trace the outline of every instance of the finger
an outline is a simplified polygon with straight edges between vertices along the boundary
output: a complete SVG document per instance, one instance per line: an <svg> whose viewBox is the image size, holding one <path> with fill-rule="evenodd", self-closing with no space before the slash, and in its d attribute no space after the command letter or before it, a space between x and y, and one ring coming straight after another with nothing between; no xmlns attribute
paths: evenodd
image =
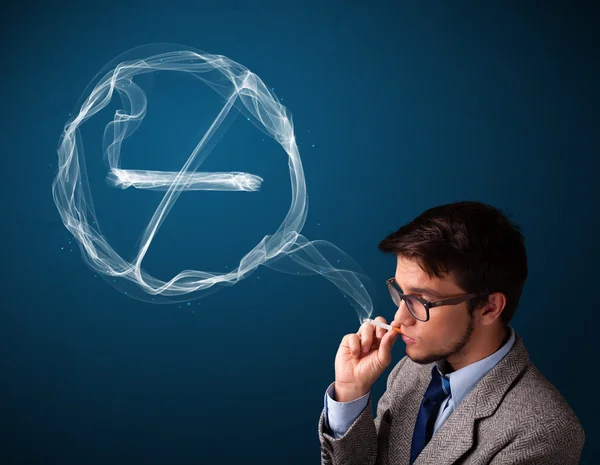
<svg viewBox="0 0 600 465"><path fill-rule="evenodd" d="M361 341L361 346L363 353L367 353L371 348L373 341L374 335L374 331L375 327L368 323L364 323L360 328L358 333Z"/></svg>
<svg viewBox="0 0 600 465"><path fill-rule="evenodd" d="M360 340L358 334L351 334L347 335L347 340L350 352L352 356L356 358L360 356L361 345Z"/></svg>
<svg viewBox="0 0 600 465"><path fill-rule="evenodd" d="M393 345L398 338L398 333L390 329L382 338L380 344L379 349L377 353L379 359L381 363L387 366L391 362L392 358L391 354Z"/></svg>
<svg viewBox="0 0 600 465"><path fill-rule="evenodd" d="M387 331L383 328L375 327L376 329L376 336L379 340L380 339L385 335ZM384 317L379 316L374 319L384 324L387 324L387 322Z"/></svg>

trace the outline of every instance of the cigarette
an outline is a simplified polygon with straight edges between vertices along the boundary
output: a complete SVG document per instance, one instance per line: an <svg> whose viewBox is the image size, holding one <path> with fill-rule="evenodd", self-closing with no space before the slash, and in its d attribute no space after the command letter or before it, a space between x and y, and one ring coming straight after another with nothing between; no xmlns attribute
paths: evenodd
<svg viewBox="0 0 600 465"><path fill-rule="evenodd" d="M365 319L363 323L371 324L378 327L389 330L392 330L401 335L402 335L400 328L395 327L387 324L382 323L376 320L369 319Z"/></svg>

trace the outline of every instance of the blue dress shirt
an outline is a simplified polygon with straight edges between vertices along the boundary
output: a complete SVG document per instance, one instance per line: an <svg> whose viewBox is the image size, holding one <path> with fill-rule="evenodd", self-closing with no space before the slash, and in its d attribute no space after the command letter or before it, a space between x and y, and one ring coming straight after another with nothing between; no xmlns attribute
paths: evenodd
<svg viewBox="0 0 600 465"><path fill-rule="evenodd" d="M451 394L443 400L435 423L433 435L437 431L473 388L511 349L515 341L515 336L513 328L509 326L510 336L508 340L499 350L487 357L451 373L444 373L445 360L435 362L439 372L450 380ZM324 422L331 430L335 438L340 438L345 434L366 406L370 395L371 391L361 397L350 402L338 402L333 399L334 381L326 390L324 402L325 406Z"/></svg>

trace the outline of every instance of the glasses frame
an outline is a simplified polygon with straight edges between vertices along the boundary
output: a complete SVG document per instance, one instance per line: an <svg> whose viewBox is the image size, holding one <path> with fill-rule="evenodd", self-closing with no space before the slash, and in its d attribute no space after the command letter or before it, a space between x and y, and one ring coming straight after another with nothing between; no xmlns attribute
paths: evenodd
<svg viewBox="0 0 600 465"><path fill-rule="evenodd" d="M415 295L408 294L404 294L396 282L395 278L390 278L386 280L386 286L392 286L398 293L402 301L404 301L409 312L416 320L424 322L429 321L430 317L430 309L436 307L448 305L456 305L478 297L489 295L488 293L471 293L432 302ZM425 320L422 319L415 316L410 309L406 301L407 296L408 297L415 299L424 305L427 316Z"/></svg>

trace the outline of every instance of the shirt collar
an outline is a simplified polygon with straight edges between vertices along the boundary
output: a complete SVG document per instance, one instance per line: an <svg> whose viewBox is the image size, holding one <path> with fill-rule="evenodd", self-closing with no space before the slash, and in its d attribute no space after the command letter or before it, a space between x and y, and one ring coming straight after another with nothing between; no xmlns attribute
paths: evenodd
<svg viewBox="0 0 600 465"><path fill-rule="evenodd" d="M473 388L511 349L515 341L515 333L513 327L509 326L510 335L506 343L494 353L483 359L466 366L460 369L444 375L449 379L452 399L455 406L458 406ZM447 366L446 360L435 361L438 370L442 376Z"/></svg>

